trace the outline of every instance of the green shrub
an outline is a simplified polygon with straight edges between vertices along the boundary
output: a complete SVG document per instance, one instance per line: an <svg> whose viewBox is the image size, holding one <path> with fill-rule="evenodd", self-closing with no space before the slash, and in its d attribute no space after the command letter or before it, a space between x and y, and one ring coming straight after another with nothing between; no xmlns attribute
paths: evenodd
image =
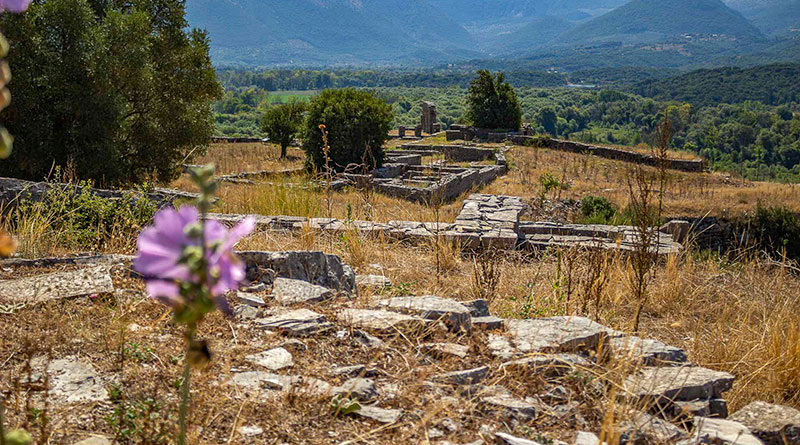
<svg viewBox="0 0 800 445"><path fill-rule="evenodd" d="M800 258L800 215L784 206L763 206L759 203L754 214L747 222L750 235L760 248L774 255L782 255L785 250L787 256L795 259Z"/></svg>
<svg viewBox="0 0 800 445"><path fill-rule="evenodd" d="M20 254L31 256L47 254L58 248L67 249L105 250L112 249L118 251L132 252L135 248L136 237L141 229L151 222L156 210L155 205L133 192L120 199L104 199L90 193L87 183L82 183L77 186L68 186L62 189L53 188L39 201L34 202L29 199L22 199L10 215L10 229L20 240Z"/></svg>
<svg viewBox="0 0 800 445"><path fill-rule="evenodd" d="M591 223L605 224L614 219L618 214L617 210L608 199L601 197L591 195L583 198L580 202L580 210L584 224L586 220L591 220Z"/></svg>
<svg viewBox="0 0 800 445"><path fill-rule="evenodd" d="M369 92L348 88L337 90L326 90L310 102L303 137L303 148L306 152L307 166L321 170L326 164L324 149L325 143L320 125L325 126L329 148L327 155L330 159L330 167L340 172L351 165L363 165L369 169L383 166L383 145L387 140L393 117L393 109L381 99Z"/></svg>

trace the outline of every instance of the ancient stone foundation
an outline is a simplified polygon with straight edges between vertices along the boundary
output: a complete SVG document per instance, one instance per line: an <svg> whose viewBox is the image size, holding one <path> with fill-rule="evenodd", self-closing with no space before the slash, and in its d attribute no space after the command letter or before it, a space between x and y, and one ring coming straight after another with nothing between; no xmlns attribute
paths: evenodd
<svg viewBox="0 0 800 445"><path fill-rule="evenodd" d="M364 236L374 235L414 243L425 243L438 236L455 243L466 249L537 250L552 248L572 248L631 251L637 244L637 228L629 226L580 225L520 221L521 216L530 208L518 197L496 195L474 194L462 203L462 208L454 223L432 222L392 221L381 223L366 221L344 221L332 218L313 218L282 216L256 216L257 225L261 230L299 231L310 229L325 232L356 232ZM673 240L671 235L658 231L650 247L653 252L661 255L679 253L683 247ZM242 219L245 215L231 215L215 214L210 217L232 226Z"/></svg>
<svg viewBox="0 0 800 445"><path fill-rule="evenodd" d="M652 166L659 166L660 160L649 154L642 153L616 148L595 145L540 136L532 136L521 133L492 133L487 130L461 126L452 126L445 135L448 141L462 140L471 141L476 140L496 143L509 141L517 145L530 146L540 146L556 150L582 154L588 154L608 159ZM666 159L664 164L668 169L692 172L701 172L706 168L703 160Z"/></svg>

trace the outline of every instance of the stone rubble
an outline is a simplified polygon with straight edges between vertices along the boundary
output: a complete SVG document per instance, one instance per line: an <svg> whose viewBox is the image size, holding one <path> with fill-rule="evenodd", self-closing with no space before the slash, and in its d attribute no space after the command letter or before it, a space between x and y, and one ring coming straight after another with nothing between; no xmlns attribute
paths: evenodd
<svg viewBox="0 0 800 445"><path fill-rule="evenodd" d="M748 428L741 424L730 420L697 417L695 420L695 426L694 430L689 438L677 443L681 445L713 444L714 445L763 445L763 442L751 433Z"/></svg>
<svg viewBox="0 0 800 445"><path fill-rule="evenodd" d="M283 305L288 305L304 303L316 303L333 298L334 294L332 291L325 287L309 283L305 281L278 277L274 280L272 292L276 300Z"/></svg>
<svg viewBox="0 0 800 445"><path fill-rule="evenodd" d="M403 333L418 332L425 328L425 321L421 318L394 312L380 310L358 309L343 309L337 316L338 320L347 325L380 334L387 335L399 333Z"/></svg>
<svg viewBox="0 0 800 445"><path fill-rule="evenodd" d="M372 308L357 308L347 299L330 300L335 294L352 292L364 283L337 257L316 252L275 255L268 252L250 252L247 256L248 272L257 282L245 284L256 292L234 291L231 296L241 317L252 319L250 324L239 324L239 329L262 329L292 337L281 346L244 356L244 361L259 370L238 370L224 380L251 395L291 391L315 397L339 396L358 401L362 407L354 415L386 424L399 422L404 410L380 408L374 404L397 401L397 387L375 363L341 366L331 365L327 375L342 384L336 386L312 376L284 375L275 373L295 366L291 351L303 351L309 347L295 338L329 334L358 348L384 348L379 354L390 353L395 337L418 343L420 364L434 367L462 361L466 369L430 375L421 385L438 399L451 398L456 405L464 398L473 400L480 411L491 416L499 416L515 424L549 417L584 430L588 425L579 408L576 391L562 379L591 377L607 359L633 360L642 366L624 378L619 401L648 411L633 411L617 426L623 443L694 443L779 444L784 436L792 443L800 443L800 410L755 401L726 420L727 406L722 394L733 386L733 375L689 364L685 351L654 340L627 336L583 317L553 317L521 320L493 317L486 300L459 301L435 296L405 296L372 301ZM109 398L105 383L87 360L70 357L49 363L50 395L63 403L106 402ZM504 376L534 376L545 385L534 397L522 398L497 383ZM476 332L492 355L506 360L500 365L480 366L471 357L479 350L458 343L474 328L493 332ZM461 429L457 421L432 423L426 432L442 438ZM277 307L276 303L331 307L336 320L307 308L292 309ZM497 443L537 443L496 431ZM582 391L603 395L603 384L596 380ZM492 224L511 226L515 221L499 214ZM304 269L286 263L301 257ZM680 426L695 427L689 436ZM263 298L271 288L274 298ZM445 324L451 332L436 329ZM491 376L499 380L482 384ZM581 435L591 443L590 433ZM108 273L108 265L97 269ZM383 282L370 277L369 282Z"/></svg>
<svg viewBox="0 0 800 445"><path fill-rule="evenodd" d="M436 321L442 321L451 328L454 332L468 332L471 328L471 321L470 310L463 305L454 300L433 296L423 296L419 297L397 297L382 301L378 305L393 311L415 315L427 320Z"/></svg>
<svg viewBox="0 0 800 445"><path fill-rule="evenodd" d="M391 286L391 281L386 277L382 275L356 275L356 281L357 285L363 287L372 287L381 288Z"/></svg>
<svg viewBox="0 0 800 445"><path fill-rule="evenodd" d="M245 360L260 367L266 368L272 371L276 371L293 366L293 357L285 348L275 348L255 354L252 354L245 357Z"/></svg>
<svg viewBox="0 0 800 445"><path fill-rule="evenodd" d="M307 309L297 309L284 311L268 317L257 319L253 322L257 327L270 330L276 330L290 336L306 336L318 334L326 332L332 329L333 325L327 321L325 316Z"/></svg>
<svg viewBox="0 0 800 445"><path fill-rule="evenodd" d="M105 402L109 400L109 395L107 391L105 382L88 359L72 356L47 362L45 358L36 358L31 361L31 368L37 371L32 377L34 381L41 380L46 367L46 372L49 379L49 396L63 403L86 403Z"/></svg>
<svg viewBox="0 0 800 445"><path fill-rule="evenodd" d="M768 445L784 445L784 439L791 445L800 444L800 410L785 406L775 405L760 401L756 401L742 408L733 414L729 419L740 423L746 427L758 438Z"/></svg>
<svg viewBox="0 0 800 445"><path fill-rule="evenodd" d="M396 409L385 409L374 406L366 405L362 405L358 411L355 414L361 417L367 418L385 424L392 424L397 422L401 418L403 413L402 410Z"/></svg>
<svg viewBox="0 0 800 445"><path fill-rule="evenodd" d="M602 344L608 341L610 337L619 335L619 333L583 317L562 317L545 318L524 320L506 320L506 326L512 337L512 342L518 355L539 352L572 352L582 350L595 350Z"/></svg>

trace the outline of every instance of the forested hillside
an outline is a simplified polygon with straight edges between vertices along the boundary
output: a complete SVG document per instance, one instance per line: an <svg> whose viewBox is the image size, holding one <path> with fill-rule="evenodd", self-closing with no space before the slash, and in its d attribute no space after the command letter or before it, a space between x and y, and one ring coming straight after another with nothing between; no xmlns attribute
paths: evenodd
<svg viewBox="0 0 800 445"><path fill-rule="evenodd" d="M798 101L800 97L800 64L776 64L745 69L735 68L721 68L696 71L664 80L646 80L628 90L637 94L661 100L675 100L690 103L695 106L711 106L721 103L733 104L748 101L757 101L765 104L776 105Z"/></svg>

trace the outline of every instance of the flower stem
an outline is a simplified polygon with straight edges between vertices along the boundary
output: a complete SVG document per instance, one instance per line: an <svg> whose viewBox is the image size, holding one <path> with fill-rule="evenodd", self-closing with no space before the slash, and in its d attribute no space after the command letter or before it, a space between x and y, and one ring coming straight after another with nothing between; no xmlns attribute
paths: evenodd
<svg viewBox="0 0 800 445"><path fill-rule="evenodd" d="M192 347L194 340L194 334L195 328L194 324L188 324L186 330L186 348L184 358L184 366L180 394L181 398L179 412L179 430L178 445L186 445L187 429L187 417L190 400L190 384L192 363L190 355L192 354Z"/></svg>

